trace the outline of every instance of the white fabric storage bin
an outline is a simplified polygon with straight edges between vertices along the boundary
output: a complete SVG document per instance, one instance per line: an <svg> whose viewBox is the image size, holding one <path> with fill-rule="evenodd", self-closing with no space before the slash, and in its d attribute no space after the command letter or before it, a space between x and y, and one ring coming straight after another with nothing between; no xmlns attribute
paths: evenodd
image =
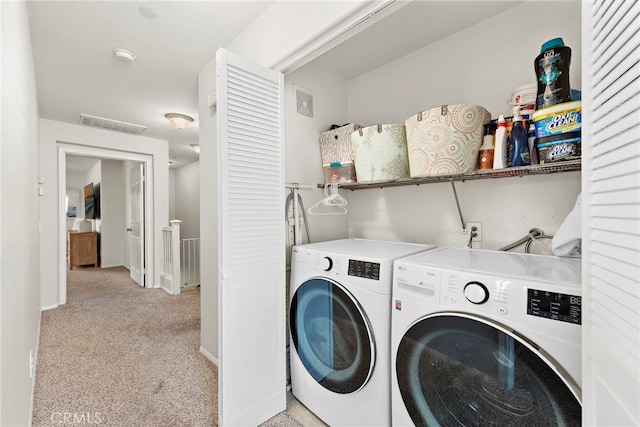
<svg viewBox="0 0 640 427"><path fill-rule="evenodd" d="M476 169L478 157L478 151L482 141L484 124L490 121L491 115L484 107L475 105L459 104L457 105L448 105L423 111L407 119L405 123L407 136L407 143L411 177L416 177L465 173Z"/></svg>
<svg viewBox="0 0 640 427"><path fill-rule="evenodd" d="M326 165L336 163L352 162L354 159L351 141L351 133L356 130L361 128L360 125L351 123L319 134L319 139L321 155L322 165Z"/></svg>
<svg viewBox="0 0 640 427"><path fill-rule="evenodd" d="M386 181L409 177L409 166L405 126L400 124L382 124L367 127L354 131L351 135L351 141L354 152L354 158L357 180L359 182Z"/></svg>

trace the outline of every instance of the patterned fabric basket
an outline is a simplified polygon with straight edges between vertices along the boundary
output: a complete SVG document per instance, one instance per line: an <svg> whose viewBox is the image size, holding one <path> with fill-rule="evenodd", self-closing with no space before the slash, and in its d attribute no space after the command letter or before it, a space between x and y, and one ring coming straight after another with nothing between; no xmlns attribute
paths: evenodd
<svg viewBox="0 0 640 427"><path fill-rule="evenodd" d="M351 133L351 140L354 152L357 182L385 181L409 177L409 164L407 152L407 144L405 126L397 124L386 124L366 127Z"/></svg>
<svg viewBox="0 0 640 427"><path fill-rule="evenodd" d="M319 137L322 165L337 163L352 162L354 159L351 141L351 133L361 128L359 124L346 124L346 125L327 131L319 133Z"/></svg>
<svg viewBox="0 0 640 427"><path fill-rule="evenodd" d="M490 121L491 115L484 107L472 105L462 104L458 105L446 105L421 112L407 119L405 123L406 127L408 152L411 177L416 177L465 173L476 169L479 149L482 142L484 124Z"/></svg>

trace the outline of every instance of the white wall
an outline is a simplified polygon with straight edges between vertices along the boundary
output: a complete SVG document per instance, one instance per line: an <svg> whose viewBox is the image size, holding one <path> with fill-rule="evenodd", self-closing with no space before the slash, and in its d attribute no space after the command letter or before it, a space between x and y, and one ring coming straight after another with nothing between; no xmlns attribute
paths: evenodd
<svg viewBox="0 0 640 427"><path fill-rule="evenodd" d="M31 400L34 382L29 373L29 354L37 355L40 314L40 267L38 221L38 108L30 41L28 17L25 2L0 2L0 141L0 270L0 426L25 426L30 424Z"/></svg>
<svg viewBox="0 0 640 427"><path fill-rule="evenodd" d="M566 16L580 16L580 2L554 2L554 13L552 17L537 5L526 3L347 82L348 100L348 113L335 120L340 123L355 122L364 126L381 123L401 123L417 112L444 104L465 103L483 105L492 112L493 117L508 112L507 100L515 87L535 80L533 62L543 42L560 35L572 49L574 65L571 69L572 87L580 88L581 37L579 19L567 21ZM495 179L460 183L456 186L465 220L483 223L483 243L475 243L473 247L496 249L522 237L533 227L541 228L548 234L553 234L573 207L580 188L580 172L535 177ZM340 192L348 201L348 236L409 241L455 246L466 246L468 236L461 233L461 225L450 183ZM306 174L305 179L314 179L321 171L317 137L310 129L303 129L290 118L294 115L288 111L287 131L295 141L287 141L287 159L301 159L300 166L287 161L287 180L293 172L295 178ZM319 65L312 63L287 76L287 82L295 82L319 95L335 84L335 76L319 70ZM528 29L526 37L518 33L519 46L510 50L513 27L504 22L520 22L522 15L541 23ZM344 111L319 98L316 110L320 118L329 111ZM316 131L326 130L326 123L319 119ZM490 54L494 47L499 50L500 54ZM315 225L311 230L312 236L319 229ZM320 238L325 235L320 227Z"/></svg>
<svg viewBox="0 0 640 427"><path fill-rule="evenodd" d="M218 352L218 246L217 223L217 143L216 136L217 128L215 113L211 113L208 104L208 95L215 90L216 63L214 58L199 72L199 117L200 125L199 130L200 154L200 223L201 247L201 351L209 358L217 364Z"/></svg>
<svg viewBox="0 0 640 427"><path fill-rule="evenodd" d="M41 300L43 307L54 307L59 304L60 298L59 292L60 286L59 279L52 279L60 277L59 265L60 237L60 215L64 212L59 208L58 191L58 143L89 147L93 149L116 150L131 156L150 156L153 160L153 170L147 172L153 177L153 192L148 196L153 198L153 224L149 224L153 232L150 237L155 251L153 262L154 266L162 266L162 235L161 226L168 223L168 141L160 140L89 127L58 122L44 119L39 119L40 175L45 181L44 188L44 196L40 198L40 215L42 223L41 266L42 287ZM154 273L147 278L152 287L160 283L160 270L156 267ZM99 155L104 158L108 156Z"/></svg>
<svg viewBox="0 0 640 427"><path fill-rule="evenodd" d="M176 169L170 167L169 172L169 186L168 190L169 202L169 217L172 221L172 219L176 219L175 208L175 183Z"/></svg>
<svg viewBox="0 0 640 427"><path fill-rule="evenodd" d="M181 226L181 238L200 238L200 162L196 161L181 167L175 170L175 216L171 219L178 219L182 221Z"/></svg>
<svg viewBox="0 0 640 427"><path fill-rule="evenodd" d="M312 63L286 76L285 81L285 182L317 185L325 182L321 159L318 132L330 129L331 124L343 124L347 122L347 80L321 64ZM346 237L347 233L347 215L307 215L310 231L311 241L323 241ZM296 112L295 87L312 94L314 98L315 117L311 119ZM324 197L323 189L301 189L300 194L306 209Z"/></svg>
<svg viewBox="0 0 640 427"><path fill-rule="evenodd" d="M100 220L101 224L100 235L100 267L120 266L125 264L124 254L126 231L125 219L126 215L125 202L124 161L104 159L101 162L100 205Z"/></svg>
<svg viewBox="0 0 640 427"><path fill-rule="evenodd" d="M349 83L349 118L363 125L383 123L403 123L409 117L423 110L447 104L472 104L481 105L488 109L495 119L500 114L512 115L507 103L513 90L523 84L536 82L534 59L540 52L541 44L552 38L561 37L572 50L571 85L578 90L581 86L581 51L580 1L573 0L553 2L553 13L537 2L527 2L433 44L353 79ZM514 32L513 24L523 20L536 23L527 27L525 32Z"/></svg>

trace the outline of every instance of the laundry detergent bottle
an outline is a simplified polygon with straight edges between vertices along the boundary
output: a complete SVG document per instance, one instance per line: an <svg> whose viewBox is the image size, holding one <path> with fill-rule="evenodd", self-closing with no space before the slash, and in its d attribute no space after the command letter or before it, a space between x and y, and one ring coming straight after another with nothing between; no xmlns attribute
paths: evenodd
<svg viewBox="0 0 640 427"><path fill-rule="evenodd" d="M529 165L530 163L530 154L528 140L528 132L523 125L523 120L519 112L519 108L515 106L514 111L511 133L511 143L509 146L510 155L508 157L510 160L509 167Z"/></svg>
<svg viewBox="0 0 640 427"><path fill-rule="evenodd" d="M562 38L554 38L544 43L541 48L541 53L536 58L534 64L537 80L536 110L562 103L572 101L569 75L569 71L571 59L571 49L567 46L565 46Z"/></svg>
<svg viewBox="0 0 640 427"><path fill-rule="evenodd" d="M479 170L489 170L493 168L494 150L493 133L491 124L488 123L484 125L485 130L485 134L483 138L483 143L479 150L478 167Z"/></svg>
<svg viewBox="0 0 640 427"><path fill-rule="evenodd" d="M497 122L497 127L495 135L495 142L493 164L493 169L501 169L507 167L507 124L505 119L503 115L500 115Z"/></svg>

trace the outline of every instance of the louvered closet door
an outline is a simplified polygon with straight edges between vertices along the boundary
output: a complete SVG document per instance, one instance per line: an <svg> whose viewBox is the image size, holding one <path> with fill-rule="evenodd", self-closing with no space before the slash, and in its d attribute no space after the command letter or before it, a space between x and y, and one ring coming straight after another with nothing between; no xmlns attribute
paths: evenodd
<svg viewBox="0 0 640 427"><path fill-rule="evenodd" d="M282 132L283 77L281 73L261 67L223 49L217 51L217 131L219 155L218 170L219 318L219 422L225 426L256 426L286 408L285 311L284 194Z"/></svg>
<svg viewBox="0 0 640 427"><path fill-rule="evenodd" d="M586 290L584 302L585 306L584 343L583 419L585 425L640 425L640 1L596 1L583 3L583 79L586 95L583 141L584 148L583 187L584 222L583 227L583 268Z"/></svg>

